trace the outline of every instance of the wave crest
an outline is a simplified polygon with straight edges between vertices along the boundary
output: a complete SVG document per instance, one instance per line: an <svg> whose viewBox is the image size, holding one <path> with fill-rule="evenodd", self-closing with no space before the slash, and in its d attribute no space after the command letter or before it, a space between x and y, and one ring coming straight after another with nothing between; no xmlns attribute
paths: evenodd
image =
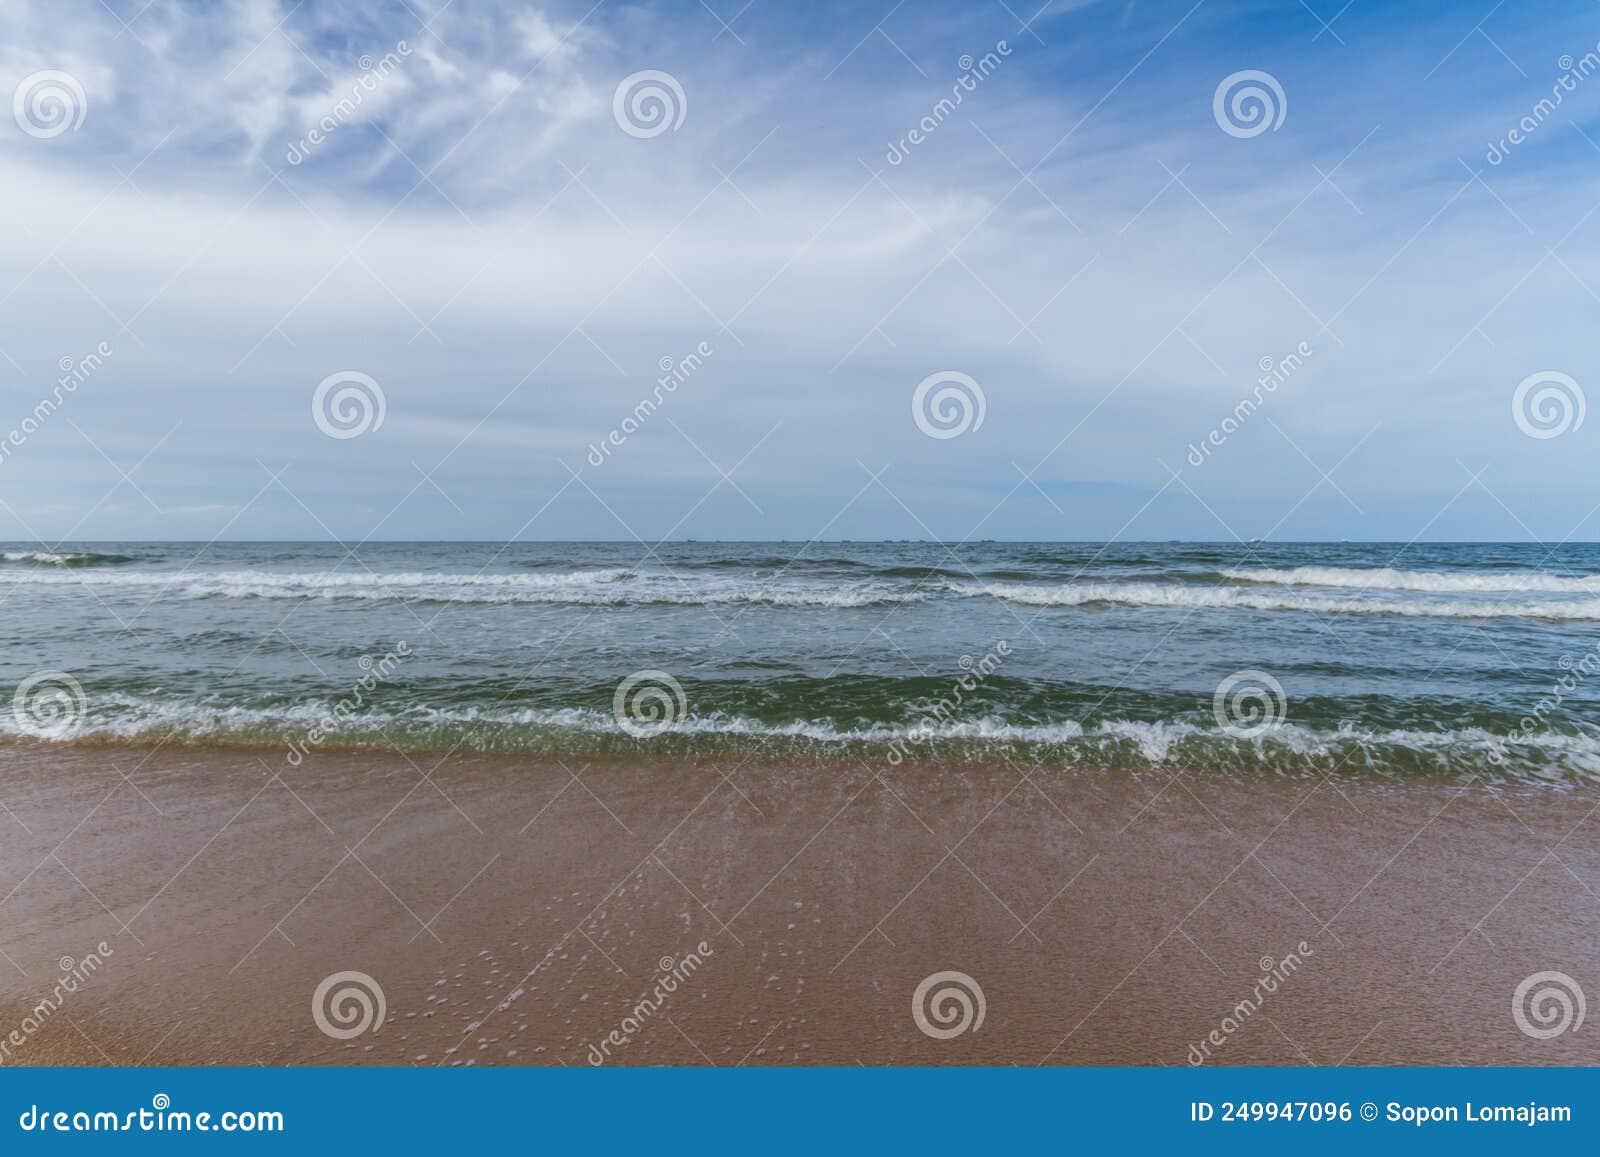
<svg viewBox="0 0 1600 1157"><path fill-rule="evenodd" d="M1151 607L1285 611L1321 614L1383 614L1410 617L1433 617L1473 619L1518 617L1563 620L1600 620L1600 598L1562 601L1436 601L1323 595L1293 592L1271 593L1233 587L1129 582L1119 583L1011 584L949 584L956 593L968 596L989 596L1025 605L1045 607L1067 607L1100 604Z"/></svg>
<svg viewBox="0 0 1600 1157"><path fill-rule="evenodd" d="M51 551L26 549L22 550L6 550L0 553L0 560L9 563L23 563L45 566L69 568L120 564L133 561L130 555L94 552Z"/></svg>
<svg viewBox="0 0 1600 1157"><path fill-rule="evenodd" d="M991 716L940 723L925 718L851 726L828 718L775 721L720 711L678 716L669 735L648 740L650 752L733 750L773 755L877 757L896 745L910 753L907 763L1024 758L1063 767L1131 767L1177 764L1235 771L1302 772L1474 772L1486 778L1549 783L1600 782L1600 732L1542 732L1510 738L1479 727L1366 729L1282 723L1261 736L1239 737L1197 718L1108 719L1086 724L1071 720L1022 722ZM639 753L639 740L621 730L611 709L598 706L434 706L417 703L338 717L333 701L311 700L269 706L112 694L92 695L88 714L62 743L177 742L274 746L299 740L311 726L331 728L325 749L458 749L513 753ZM9 716L0 716L0 739L30 740Z"/></svg>
<svg viewBox="0 0 1600 1157"><path fill-rule="evenodd" d="M1455 572L1411 571L1392 568L1352 568L1317 566L1302 566L1290 568L1236 568L1221 572L1224 577L1238 581L1270 585L1309 586L1380 590L1400 590L1424 593L1475 593L1479 592L1600 594L1600 576L1565 576L1533 571L1517 572Z"/></svg>
<svg viewBox="0 0 1600 1157"><path fill-rule="evenodd" d="M795 607L855 608L921 601L927 595L880 582L826 583L748 579L693 579L668 572L643 574L624 568L600 568L559 573L451 574L420 572L286 572L264 571L182 572L145 571L98 575L0 573L0 585L88 585L164 589L192 598L334 599L493 604L640 605L702 605L747 604Z"/></svg>

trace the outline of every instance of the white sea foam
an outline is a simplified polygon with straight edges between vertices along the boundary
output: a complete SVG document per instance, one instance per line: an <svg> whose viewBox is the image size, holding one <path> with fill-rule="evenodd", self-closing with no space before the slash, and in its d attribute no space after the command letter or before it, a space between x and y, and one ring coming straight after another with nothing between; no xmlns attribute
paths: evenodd
<svg viewBox="0 0 1600 1157"><path fill-rule="evenodd" d="M1154 607L1232 609L1337 614L1382 614L1412 617L1479 618L1521 617L1566 620L1600 620L1600 598L1557 600L1465 600L1377 598L1360 595L1328 595L1294 592L1264 592L1235 587L1128 582L1122 583L1009 584L951 583L949 588L968 597L985 595L1020 604L1047 607L1064 607L1103 604Z"/></svg>
<svg viewBox="0 0 1600 1157"><path fill-rule="evenodd" d="M1532 774L1559 778L1565 771L1600 778L1600 734L1535 733L1512 740L1480 728L1363 730L1350 725L1329 729L1282 722L1263 735L1246 741L1186 720L1108 720L1086 727L1075 721L1020 723L989 717L941 723L923 721L842 728L825 719L770 723L742 716L719 714L681 716L672 729L676 735L779 742L799 740L823 744L888 744L912 740L933 759L941 742L983 748L1013 746L1041 748L1085 761L1114 757L1119 750L1159 764L1196 758L1195 743L1207 751L1231 751L1271 767L1285 758L1341 756L1340 766L1360 770L1362 749L1376 755L1406 751L1435 757L1444 765L1458 760L1486 761L1490 753L1533 752L1544 764ZM346 718L337 728L349 741L460 746L536 751L561 733L621 738L611 711L582 707L434 707L419 705L397 710L375 710ZM90 712L70 735L71 740L127 741L174 737L197 741L266 741L334 721L333 703L313 700L276 708L233 705L214 699L147 698L114 693L92 697ZM0 714L0 736L15 738L23 734L8 714Z"/></svg>
<svg viewBox="0 0 1600 1157"><path fill-rule="evenodd" d="M1483 592L1600 594L1600 576L1572 576L1533 571L1507 572L1449 572L1411 571L1392 568L1357 568L1303 566L1292 568L1237 568L1222 572L1227 578L1260 584L1410 591L1429 593L1472 593Z"/></svg>
<svg viewBox="0 0 1600 1157"><path fill-rule="evenodd" d="M47 565L66 566L98 560L109 560L116 556L101 555L88 552L59 552L35 550L7 550L0 553L0 559L6 562L28 562Z"/></svg>
<svg viewBox="0 0 1600 1157"><path fill-rule="evenodd" d="M137 570L75 567L74 562L95 557L12 550L5 559L59 564L0 570L0 585L84 587L166 593L188 598L299 599L601 606L656 605L759 605L850 609L921 602L942 592L963 597L986 596L1035 607L1071 607L1101 604L1159 608L1245 610L1472 619L1521 617L1560 620L1600 620L1600 580L1543 574L1461 574L1313 567L1227 571L1227 575L1253 585L1134 581L1046 583L947 581L936 585L879 579L762 578L606 567L547 573L480 573L234 570ZM1462 599L1461 594L1492 595L1497 592L1519 597Z"/></svg>
<svg viewBox="0 0 1600 1157"><path fill-rule="evenodd" d="M548 574L453 574L406 572L149 571L124 571L108 573L0 573L0 584L27 586L84 586L168 590L180 596L200 598L335 599L502 604L638 605L659 604L703 605L750 604L852 608L922 600L926 595L886 583L828 583L762 580L681 575L666 571L644 574L621 568L601 568Z"/></svg>
<svg viewBox="0 0 1600 1157"><path fill-rule="evenodd" d="M335 591L377 588L465 587L495 587L545 589L602 584L622 580L634 573L620 568L599 568L549 574L457 574L430 572L401 572L379 573L354 569L343 571L297 572L260 570L228 571L179 570L175 571L121 571L65 575L48 573L0 573L0 582L21 585L90 585L156 587L183 587L199 584L228 588L283 587L303 591Z"/></svg>

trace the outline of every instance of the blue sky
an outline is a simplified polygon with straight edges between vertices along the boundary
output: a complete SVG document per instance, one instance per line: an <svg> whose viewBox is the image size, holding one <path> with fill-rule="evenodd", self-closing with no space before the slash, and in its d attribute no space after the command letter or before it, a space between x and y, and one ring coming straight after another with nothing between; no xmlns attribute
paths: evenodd
<svg viewBox="0 0 1600 1157"><path fill-rule="evenodd" d="M1600 419L1534 438L1512 413L1519 382L1556 373L1569 403L1600 380L1600 80L1581 63L1600 41L1600 12L1590 3L1478 7L1357 3L1054 3L706 4L330 3L14 2L0 11L0 93L15 97L0 127L0 441L0 536L21 540L322 538L1117 538L1592 539L1600 536L1593 473ZM318 383L349 370L378 383L384 420L352 438L328 437L312 417ZM945 372L977 384L984 420L954 437L928 437L911 412L918 383ZM671 77L674 127L625 129L613 101L625 78L648 69ZM1222 124L1213 100L1226 77L1248 70L1271 76L1274 128ZM102 342L109 352L37 422L23 423ZM65 96L67 125L25 98L42 86ZM701 347L711 351L667 391L657 378ZM1299 360L1270 392L1257 379L1292 354Z"/></svg>

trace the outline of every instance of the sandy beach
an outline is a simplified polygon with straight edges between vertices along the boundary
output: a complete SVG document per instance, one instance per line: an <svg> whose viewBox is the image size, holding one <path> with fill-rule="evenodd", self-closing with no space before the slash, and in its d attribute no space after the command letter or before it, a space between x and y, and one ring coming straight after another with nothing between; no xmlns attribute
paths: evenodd
<svg viewBox="0 0 1600 1157"><path fill-rule="evenodd" d="M1547 969L1581 975L1600 959L1600 819L1592 791L1501 788L1473 778L1227 777L1196 769L1135 774L1001 766L935 767L316 753L294 768L280 750L14 745L0 746L0 1030L15 1028L6 1064L764 1064L1217 1064L1584 1064L1600 1060L1592 1032L1533 1039L1512 1018L1513 994L1524 978ZM364 972L384 993L384 1023L348 1040L327 1035L313 1018L312 995L327 976ZM912 1010L918 983L941 972L962 972L982 994L983 1020L944 1040L921 1030ZM92 953L101 962L44 1017L30 1010Z"/></svg>

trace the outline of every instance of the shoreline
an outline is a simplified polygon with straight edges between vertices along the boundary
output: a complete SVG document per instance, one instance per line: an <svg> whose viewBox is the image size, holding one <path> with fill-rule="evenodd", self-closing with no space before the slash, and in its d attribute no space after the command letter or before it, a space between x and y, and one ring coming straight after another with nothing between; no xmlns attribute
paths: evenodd
<svg viewBox="0 0 1600 1157"><path fill-rule="evenodd" d="M155 750L196 759L257 760L279 770L296 768L320 756L333 760L393 758L404 764L466 759L546 765L563 763L699 767L752 764L769 769L833 774L842 769L880 767L974 774L998 767L1028 766L1051 776L1169 777L1181 771L1238 783L1335 781L1341 784L1414 785L1445 789L1465 783L1515 794L1561 792L1600 797L1600 771L1590 763L1592 737L1560 734L1500 737L1486 731L1427 734L1405 731L1323 732L1286 722L1264 742L1232 739L1221 733L1176 731L1164 741L1116 728L1047 741L964 733L930 735L913 724L878 736L852 735L818 737L801 733L685 730L652 738L630 749L634 741L608 726L537 735L513 735L485 744L486 724L435 741L352 725L329 730L330 740L307 739L318 728L312 723L276 736L169 732L161 738L80 732L69 740L0 733L0 760L26 760L32 752L47 760L72 754L135 759ZM1537 753L1545 763L1501 756L1495 747Z"/></svg>
<svg viewBox="0 0 1600 1157"><path fill-rule="evenodd" d="M0 745L0 1017L0 1039L22 1023L71 958L76 968L104 942L104 962L0 1062L11 1064L588 1064L601 1043L604 1064L1176 1064L1210 1041L1206 1064L1595 1064L1600 1054L1587 1033L1539 1041L1519 1031L1510 1010L1517 985L1541 970L1581 975L1596 956L1597 792L1580 786L1555 791L1465 780L1239 776L1158 767L1141 772L776 760L313 752L296 768L262 748ZM317 1028L311 1000L320 983L345 971L368 975L384 994L383 1026L343 1041ZM919 983L958 971L983 992L983 1022L947 1040L924 1032L911 1011ZM694 955L699 963L642 1016L640 1002Z"/></svg>

